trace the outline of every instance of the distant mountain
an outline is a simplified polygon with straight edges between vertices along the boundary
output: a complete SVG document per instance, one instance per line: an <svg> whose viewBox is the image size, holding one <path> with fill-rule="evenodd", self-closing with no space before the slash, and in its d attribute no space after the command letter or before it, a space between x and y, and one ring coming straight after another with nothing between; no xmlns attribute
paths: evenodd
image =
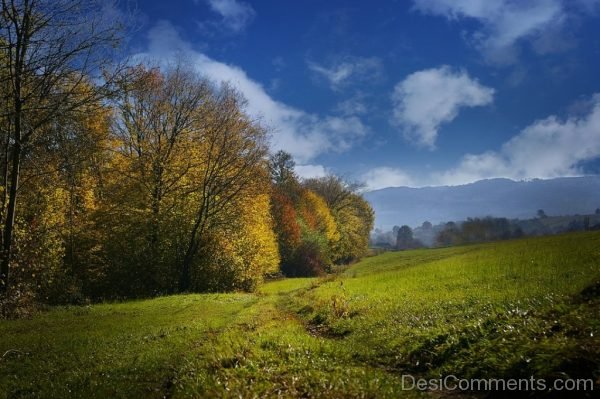
<svg viewBox="0 0 600 399"><path fill-rule="evenodd" d="M551 179L547 180L515 181L508 179L490 179L464 185L415 188L403 187L393 187L367 192L364 196L372 204L376 215L375 228L391 229L395 225L407 225L415 227L426 221L434 223L463 220L469 217L481 217L488 216L514 218L534 218L538 209L543 209L547 215L559 215L590 214L600 207L600 176L586 176Z"/></svg>

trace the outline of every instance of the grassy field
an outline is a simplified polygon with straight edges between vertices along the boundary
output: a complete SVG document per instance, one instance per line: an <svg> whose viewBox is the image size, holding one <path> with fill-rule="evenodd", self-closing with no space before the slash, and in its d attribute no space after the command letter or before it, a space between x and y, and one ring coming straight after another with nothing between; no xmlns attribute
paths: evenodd
<svg viewBox="0 0 600 399"><path fill-rule="evenodd" d="M431 378L452 374L466 378L530 378L600 378L600 233L595 232L450 248L387 253L361 261L338 274L321 279L288 279L265 284L257 294L227 294L185 295L122 303L53 309L28 320L0 321L0 397L258 397L287 396L310 397L416 397L445 395L401 390L402 374Z"/></svg>

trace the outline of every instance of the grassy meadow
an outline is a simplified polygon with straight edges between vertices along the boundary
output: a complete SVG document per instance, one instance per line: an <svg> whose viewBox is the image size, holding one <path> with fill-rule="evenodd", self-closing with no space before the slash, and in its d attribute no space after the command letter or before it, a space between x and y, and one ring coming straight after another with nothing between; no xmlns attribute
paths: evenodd
<svg viewBox="0 0 600 399"><path fill-rule="evenodd" d="M145 300L50 309L28 320L0 321L0 398L51 397L118 397L332 397L439 397L442 393L401 391L401 377L404 373L428 379L450 374L465 378L594 378L597 384L600 373L600 232L588 232L459 247L384 253L362 261L326 278L287 279L266 283L256 294L224 294L182 295Z"/></svg>

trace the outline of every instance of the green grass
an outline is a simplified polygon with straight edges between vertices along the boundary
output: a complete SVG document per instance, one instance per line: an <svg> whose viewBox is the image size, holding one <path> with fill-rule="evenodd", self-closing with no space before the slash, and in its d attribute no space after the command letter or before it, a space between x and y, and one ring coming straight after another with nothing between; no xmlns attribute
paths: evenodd
<svg viewBox="0 0 600 399"><path fill-rule="evenodd" d="M550 377L600 377L600 357L600 234L593 232L460 247L387 253L363 260L337 275L321 279L283 279L266 284L255 294L185 295L122 303L52 309L29 320L0 321L0 397L262 397L373 397L422 396L419 392L400 391L402 373L431 378L449 374L465 377Z"/></svg>

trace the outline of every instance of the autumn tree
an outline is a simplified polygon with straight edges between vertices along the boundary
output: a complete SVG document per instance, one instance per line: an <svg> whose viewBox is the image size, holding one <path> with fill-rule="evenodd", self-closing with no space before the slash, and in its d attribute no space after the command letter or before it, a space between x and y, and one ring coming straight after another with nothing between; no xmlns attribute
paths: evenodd
<svg viewBox="0 0 600 399"><path fill-rule="evenodd" d="M113 134L118 144L116 149L117 157L114 164L115 181L121 181L116 191L121 190L122 194L115 197L123 200L119 207L122 211L129 207L140 217L135 223L146 228L141 234L146 240L138 245L143 251L131 257L141 260L137 266L140 277L153 284L158 290L168 285L159 270L169 263L173 266L175 256L168 248L173 248L175 237L172 230L177 221L173 220L174 212L190 189L190 173L201 165L196 155L199 144L194 142L201 124L206 118L207 103L212 94L210 84L193 72L177 64L162 72L157 68L152 69L141 65L128 69L120 81L114 103L116 117L113 126Z"/></svg>
<svg viewBox="0 0 600 399"><path fill-rule="evenodd" d="M150 233L151 248L155 253L160 233L160 220L165 201L182 190L186 174L193 166L189 153L190 133L203 117L202 112L204 103L210 95L209 83L197 77L193 72L182 69L181 65L177 65L163 74L156 69L146 69L142 66L130 69L128 78L120 88L116 106L118 117L115 125L116 135L124 141L121 150L129 157L133 157L129 173L138 175L141 189L144 191L151 214L152 227Z"/></svg>
<svg viewBox="0 0 600 399"><path fill-rule="evenodd" d="M282 270L289 275L309 275L322 273L333 264L347 263L364 256L368 248L369 233L373 226L373 212L370 206L358 193L359 185L348 183L336 176L308 179L300 182L294 171L294 161L290 154L280 151L270 157L270 170L273 187L272 206L282 261Z"/></svg>
<svg viewBox="0 0 600 399"><path fill-rule="evenodd" d="M362 186L361 184L348 182L338 176L333 175L329 175L324 177L307 179L303 181L303 186L312 190L319 194L325 201L330 209L334 212L340 211L347 207L351 206L351 199L358 191Z"/></svg>
<svg viewBox="0 0 600 399"><path fill-rule="evenodd" d="M267 193L247 199L240 218L236 224L226 227L210 230L204 240L204 244L200 256L195 263L195 267L191 271L191 288L195 291L215 291L219 292L235 290L252 291L262 282L263 276L279 272L280 260L273 223L269 207L269 197Z"/></svg>
<svg viewBox="0 0 600 399"><path fill-rule="evenodd" d="M356 183L349 183L336 176L324 176L326 177L308 179L303 182L303 186L312 190L321 196L328 206L336 224L340 239L333 243L332 260L336 263L347 263L359 259L366 254L368 247L369 234L373 227L374 219L374 214L370 205L358 192L361 186Z"/></svg>
<svg viewBox="0 0 600 399"><path fill-rule="evenodd" d="M296 206L298 214L298 223L301 228L301 244L297 250L291 263L286 268L291 275L319 275L324 273L329 270L332 265L332 253L333 247L340 237L335 221L324 199L314 192L308 189L303 188L300 193Z"/></svg>
<svg viewBox="0 0 600 399"><path fill-rule="evenodd" d="M92 0L2 0L0 18L0 52L5 82L2 115L6 118L5 129L2 184L6 193L5 208L2 213L2 258L0 264L0 289L5 290L9 282L9 275L22 165L24 158L57 116L78 112L85 104L92 104L107 94L107 89L112 82L111 75L107 73L98 84L90 84L92 76L96 76L109 62L112 52L119 40L119 26L114 18L109 19L104 12L106 5Z"/></svg>
<svg viewBox="0 0 600 399"><path fill-rule="evenodd" d="M294 258L296 251L300 245L302 240L301 233L301 228L298 222L298 217L296 209L291 197L280 187L274 186L271 195L271 210L274 220L274 224L281 261L282 267L285 270L287 266L291 264Z"/></svg>
<svg viewBox="0 0 600 399"><path fill-rule="evenodd" d="M269 157L268 168L272 186L271 189L271 211L274 218L275 228L281 261L282 271L288 274L288 266L292 264L296 251L301 243L301 230L298 220L298 216L295 202L298 198L299 184L298 178L294 170L295 164L292 155L284 151L279 151Z"/></svg>
<svg viewBox="0 0 600 399"><path fill-rule="evenodd" d="M266 130L247 116L243 111L245 101L238 92L226 85L215 92L203 111L204 116L194 128L193 138L200 146L195 156L198 167L191 176L187 195L191 212L181 267L179 289L183 291L190 289L191 279L191 268L198 254L203 248L205 234L209 231L236 225L247 201L251 201L255 197L268 192L266 161L267 151Z"/></svg>
<svg viewBox="0 0 600 399"><path fill-rule="evenodd" d="M317 231L324 236L327 241L332 244L338 241L340 237L338 232L336 223L327 204L324 199L313 191L305 188L302 192L298 206L303 222L309 229Z"/></svg>
<svg viewBox="0 0 600 399"><path fill-rule="evenodd" d="M257 200L268 193L268 174L266 170L266 131L243 112L245 100L229 86L218 87L178 63L162 70L139 66L130 70L116 102L117 117L113 128L119 154L113 162L113 180L120 183L112 185L113 211L121 214L117 218L124 222L118 233L123 238L112 243L109 252L114 253L126 280L144 281L147 286L137 288L140 293L152 294L156 290L166 292L240 287L234 280L251 269L260 277L262 268L249 260L268 246L265 229L270 229L270 211L266 210L266 222L255 218L253 228L240 224L257 211L252 207L263 202ZM245 265L236 268L227 283L212 277L227 275L222 268L233 253L239 254L232 264ZM131 264L122 263L119 253L124 251L131 254ZM264 257L266 270L272 268L273 254ZM249 229L257 234L238 236L239 229ZM247 248L244 254L237 252L240 246ZM251 236L254 241L254 247L247 242ZM197 279L204 272L204 282ZM120 246L123 241L127 242L126 247Z"/></svg>

